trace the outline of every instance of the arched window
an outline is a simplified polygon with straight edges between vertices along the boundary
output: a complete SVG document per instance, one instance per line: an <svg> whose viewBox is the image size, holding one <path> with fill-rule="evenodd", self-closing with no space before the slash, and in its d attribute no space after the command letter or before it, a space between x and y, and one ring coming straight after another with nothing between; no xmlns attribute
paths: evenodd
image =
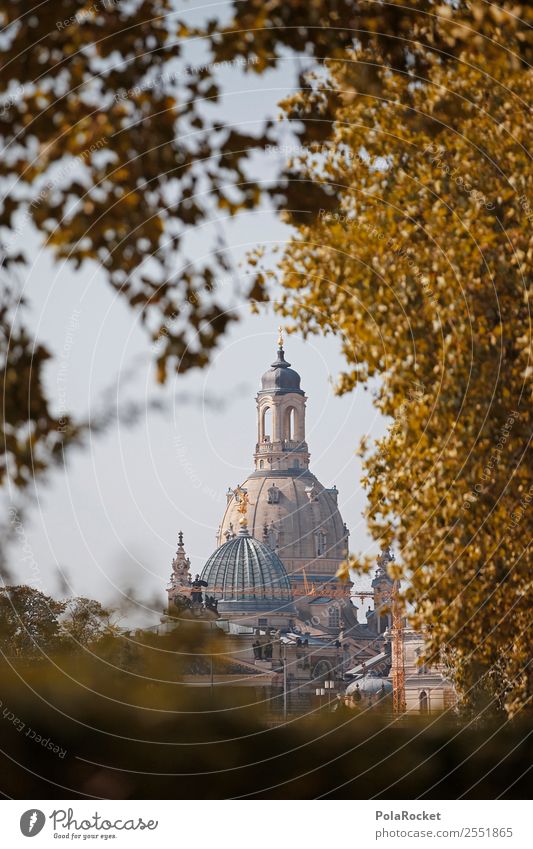
<svg viewBox="0 0 533 849"><path fill-rule="evenodd" d="M326 553L327 543L327 536L324 530L320 529L316 534L316 552L317 556L322 556Z"/></svg>
<svg viewBox="0 0 533 849"><path fill-rule="evenodd" d="M333 677L333 669L331 664L327 661L323 660L319 660L313 670L312 679L316 681L326 680L331 677Z"/></svg>
<svg viewBox="0 0 533 849"><path fill-rule="evenodd" d="M288 440L295 440L296 424L296 411L294 407L289 407L285 410L284 427L284 438Z"/></svg>
<svg viewBox="0 0 533 849"><path fill-rule="evenodd" d="M270 407L265 407L262 413L261 426L261 433L260 435L261 441L267 442L271 441L272 427L272 411Z"/></svg>
<svg viewBox="0 0 533 849"><path fill-rule="evenodd" d="M259 468L262 469L264 468L264 461L262 460L260 460L259 464Z"/></svg>
<svg viewBox="0 0 533 849"><path fill-rule="evenodd" d="M426 691L421 691L419 695L419 703L420 713L428 713L429 707L428 700L428 696Z"/></svg>

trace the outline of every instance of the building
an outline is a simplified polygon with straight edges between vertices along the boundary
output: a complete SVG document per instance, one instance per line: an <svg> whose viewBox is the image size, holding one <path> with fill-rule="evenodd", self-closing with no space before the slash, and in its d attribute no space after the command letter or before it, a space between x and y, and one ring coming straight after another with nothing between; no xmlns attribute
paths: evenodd
<svg viewBox="0 0 533 849"><path fill-rule="evenodd" d="M427 664L422 662L425 649L424 635L416 631L404 624L401 636L388 632L387 637L392 640L401 639L403 644L401 655L403 659L403 708L406 713L421 715L443 711L456 708L457 698L452 682L446 677L442 663ZM393 651L391 673L394 674L397 661L398 653Z"/></svg>
<svg viewBox="0 0 533 849"><path fill-rule="evenodd" d="M180 531L168 592L168 609L162 623L163 632L176 626L181 618L192 618L225 631L228 641L227 672L231 674L232 656L238 658L239 669L248 668L250 684L262 690L261 702L282 705L285 711L306 712L327 697L347 695L351 700L365 698L365 704L390 704L391 678L391 603L394 585L387 568L394 555L387 549L381 553L370 590L352 592L352 583L337 576L348 555L348 529L339 511L337 488L324 486L309 469L310 455L306 437L306 398L299 375L286 360L280 332L276 359L264 374L256 397L257 429L253 469L242 484L228 488L226 505L217 536L218 546L193 580ZM420 710L444 707L437 680L423 680L427 702L417 695ZM364 622L358 620L356 600L373 602ZM405 656L411 660L410 647Z"/></svg>
<svg viewBox="0 0 533 849"><path fill-rule="evenodd" d="M245 493L248 500L247 522L250 535L260 541L281 559L289 577L295 608L307 615L309 611L309 586L328 596L332 590L337 599L349 600L349 584L339 582L335 576L348 551L348 530L338 510L338 492L335 486L327 488L309 470L310 453L306 440L306 396L300 385L300 376L285 359L282 338L280 334L276 359L262 376L260 389L256 397L257 415L257 439L254 455L254 469L239 488L227 491L227 504L218 533L218 545L235 537L239 529L241 498ZM339 627L339 613L332 615L332 627ZM312 597L316 602L317 592Z"/></svg>

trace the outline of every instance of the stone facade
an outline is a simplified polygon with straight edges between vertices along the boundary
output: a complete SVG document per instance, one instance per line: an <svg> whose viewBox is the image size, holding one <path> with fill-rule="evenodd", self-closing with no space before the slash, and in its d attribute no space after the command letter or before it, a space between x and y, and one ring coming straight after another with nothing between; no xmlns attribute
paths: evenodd
<svg viewBox="0 0 533 849"><path fill-rule="evenodd" d="M405 706L407 714L425 714L443 711L455 707L457 699L452 682L445 677L443 665L439 663L429 666L419 662L425 650L425 642L424 635L404 625L402 633L405 682ZM395 653L392 651L393 666L395 662ZM390 639L397 639L391 635Z"/></svg>
<svg viewBox="0 0 533 849"><path fill-rule="evenodd" d="M281 558L294 585L299 588L304 582L304 571L308 580L323 583L331 580L347 554L348 533L337 506L337 491L325 488L309 470L297 472L256 472L249 476L242 485L249 495L248 527L251 534L270 548ZM232 536L238 526L238 505L232 492L228 497L228 502L219 533L219 545Z"/></svg>
<svg viewBox="0 0 533 849"><path fill-rule="evenodd" d="M307 587L311 585L321 589L332 583L338 594L341 585L334 576L348 553L348 530L338 509L338 492L336 487L325 488L309 470L309 454L306 438L305 407L306 397L300 386L300 377L285 359L281 343L275 361L262 378L261 389L256 397L257 411L257 440L254 456L255 469L241 486L248 496L247 524L250 534L266 545L280 557L290 577L296 605L300 597L308 595ZM217 535L218 546L238 533L240 508L238 494L229 487L227 494L227 506ZM349 586L345 584L346 595L349 596Z"/></svg>

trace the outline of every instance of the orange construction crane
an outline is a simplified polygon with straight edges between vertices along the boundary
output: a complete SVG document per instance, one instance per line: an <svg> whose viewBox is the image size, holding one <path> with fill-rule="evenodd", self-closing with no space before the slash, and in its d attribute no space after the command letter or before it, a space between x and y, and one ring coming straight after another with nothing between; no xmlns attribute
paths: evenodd
<svg viewBox="0 0 533 849"><path fill-rule="evenodd" d="M393 698L393 708L394 712L399 714L406 712L405 687L404 635L403 628L403 624L402 607L399 595L400 584L396 579L393 586L392 599L392 672Z"/></svg>
<svg viewBox="0 0 533 849"><path fill-rule="evenodd" d="M374 599L375 594L373 590L356 590L352 588L350 595L351 599L358 599L362 602L366 598Z"/></svg>

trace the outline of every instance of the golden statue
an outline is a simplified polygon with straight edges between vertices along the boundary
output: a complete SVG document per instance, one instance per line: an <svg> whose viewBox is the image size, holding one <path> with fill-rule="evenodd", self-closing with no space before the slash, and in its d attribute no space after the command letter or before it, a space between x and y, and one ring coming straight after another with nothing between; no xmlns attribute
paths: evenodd
<svg viewBox="0 0 533 849"><path fill-rule="evenodd" d="M239 524L244 527L247 523L246 515L249 502L248 492L239 485L234 492L236 497L238 500L238 504L237 511L241 514L241 518L239 520Z"/></svg>
<svg viewBox="0 0 533 849"><path fill-rule="evenodd" d="M281 349L283 348L283 329L281 325L278 328L279 335L278 338L278 348Z"/></svg>

